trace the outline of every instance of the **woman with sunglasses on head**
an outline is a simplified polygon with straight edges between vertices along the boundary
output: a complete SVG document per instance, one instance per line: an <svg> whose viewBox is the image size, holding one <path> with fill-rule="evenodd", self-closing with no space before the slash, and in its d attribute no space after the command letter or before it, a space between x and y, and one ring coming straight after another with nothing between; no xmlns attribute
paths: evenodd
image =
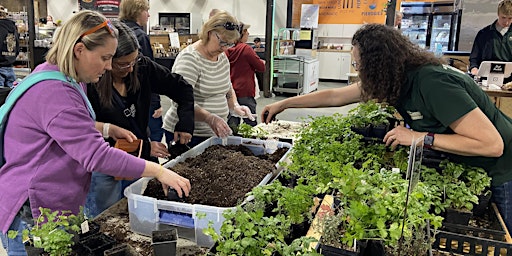
<svg viewBox="0 0 512 256"><path fill-rule="evenodd" d="M22 95L12 109L8 118L3 139L4 147L4 163L0 171L0 237L8 255L26 255L21 236L23 229L27 227L27 222L40 215L39 207L48 208L52 210L68 210L78 215L80 206L84 204L93 170L115 176L130 177L153 176L163 183L176 189L180 195L190 192L190 182L184 178L158 164L141 159L109 146L104 140L100 131L104 131L103 122L95 122L95 114L84 92L85 83L96 83L106 70L110 70L117 45L117 31L103 15L92 11L81 11L66 22L55 36L53 46L46 55L46 62L38 66L33 72L58 71L67 77L68 82L57 80L45 80L34 85ZM105 129L103 137L122 138L132 141L137 138L131 132L111 124L109 129ZM6 237L9 230L20 231L14 240Z"/></svg>
<svg viewBox="0 0 512 256"><path fill-rule="evenodd" d="M236 116L254 119L248 107L239 105L230 80L230 64L224 52L229 48L234 46L234 42L240 38L238 22L235 18L225 11L220 11L208 20L203 26L198 41L182 50L177 57L173 66L172 71L183 76L186 81L193 86L195 103L195 127L192 139L187 145L191 147L215 135L219 137L226 137L232 133L226 122L229 113ZM164 125L166 141L170 145L178 118L177 105L173 102L164 119Z"/></svg>
<svg viewBox="0 0 512 256"><path fill-rule="evenodd" d="M105 72L98 82L88 85L88 97L95 112L97 121L116 125L133 132L138 138L143 140L142 158L148 160L152 158L164 158L169 156L167 148L164 144L158 141L150 141L147 129L149 118L150 101L152 93L166 95L178 105L178 114L179 120L175 126L176 133L174 138L184 144L191 139L194 128L194 104L192 87L179 75L173 74L166 68L139 53L138 43L134 33L126 24L116 21L111 22L118 31L118 46L112 61L112 69ZM89 216L94 217L118 201L123 198L123 189L135 181L134 179L124 180L118 180L113 176L95 171L92 176L91 185L87 199L86 209ZM111 146L115 146L115 139L107 139Z"/></svg>

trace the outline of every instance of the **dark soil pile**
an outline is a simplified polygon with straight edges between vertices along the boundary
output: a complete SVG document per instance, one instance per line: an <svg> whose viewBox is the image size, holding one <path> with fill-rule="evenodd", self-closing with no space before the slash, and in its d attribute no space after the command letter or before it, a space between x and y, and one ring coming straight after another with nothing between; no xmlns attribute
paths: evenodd
<svg viewBox="0 0 512 256"><path fill-rule="evenodd" d="M232 207L242 202L245 197L246 193L250 191L260 183L266 175L275 170L275 165L289 149L287 148L281 148L272 154L268 155L255 156L249 149L241 145L230 145L226 146L218 145L213 145L205 150L203 153L193 158L186 159L185 161L174 166L172 170L189 179L192 185L192 189L189 195L184 201L186 203L207 205L219 207ZM158 180L154 179L149 182L143 195L163 200L167 199L163 193L161 184Z"/></svg>

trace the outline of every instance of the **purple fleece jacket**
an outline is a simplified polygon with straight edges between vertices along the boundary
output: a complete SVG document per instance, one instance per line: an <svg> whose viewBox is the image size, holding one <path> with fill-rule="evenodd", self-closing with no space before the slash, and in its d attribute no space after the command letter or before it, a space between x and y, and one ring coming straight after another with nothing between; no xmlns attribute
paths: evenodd
<svg viewBox="0 0 512 256"><path fill-rule="evenodd" d="M88 111L85 102L79 92L71 86L57 80L48 80L39 83L30 88L18 101L11 111L5 130L4 145L4 155L6 162L0 170L0 230L5 234L13 220L25 201L29 200L34 218L40 215L38 207L48 208L54 210L70 210L76 215L79 211L79 207L84 204L89 187L92 171L98 171L112 176L133 177L140 177L145 167L144 160L132 156L127 153L109 146L102 137ZM35 68L34 72L45 70L59 70L57 66L44 63Z"/></svg>

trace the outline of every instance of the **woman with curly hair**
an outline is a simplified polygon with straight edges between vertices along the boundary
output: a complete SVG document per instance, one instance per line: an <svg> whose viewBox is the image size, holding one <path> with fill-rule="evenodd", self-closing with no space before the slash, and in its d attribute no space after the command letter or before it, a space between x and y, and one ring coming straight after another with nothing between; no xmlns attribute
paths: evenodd
<svg viewBox="0 0 512 256"><path fill-rule="evenodd" d="M381 102L386 102L394 106L411 129L401 126L396 127L387 133L383 140L386 145L394 148L399 145L409 146L415 139L424 138L424 147L449 153L451 159L475 166L484 168L492 179L491 187L493 198L504 218L508 228L512 228L512 185L512 124L512 120L497 108L481 88L467 75L444 64L430 52L424 50L412 43L397 30L392 27L376 24L368 24L359 29L352 38L353 67L359 72L360 82L340 88L319 91L311 94L289 98L263 107L261 119L268 124L274 115L288 108L321 107L343 106L352 103L374 99ZM268 112L267 118L263 120L263 113Z"/></svg>

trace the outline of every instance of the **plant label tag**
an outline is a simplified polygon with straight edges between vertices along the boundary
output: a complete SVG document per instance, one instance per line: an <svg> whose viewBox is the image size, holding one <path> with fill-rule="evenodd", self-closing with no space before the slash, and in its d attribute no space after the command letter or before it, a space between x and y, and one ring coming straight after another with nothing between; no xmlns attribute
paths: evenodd
<svg viewBox="0 0 512 256"><path fill-rule="evenodd" d="M86 221L82 222L81 225L81 230L82 234L84 234L88 232L89 232L89 227L87 219Z"/></svg>
<svg viewBox="0 0 512 256"><path fill-rule="evenodd" d="M42 248L42 242L40 237L35 236L33 237L34 247L38 248Z"/></svg>

